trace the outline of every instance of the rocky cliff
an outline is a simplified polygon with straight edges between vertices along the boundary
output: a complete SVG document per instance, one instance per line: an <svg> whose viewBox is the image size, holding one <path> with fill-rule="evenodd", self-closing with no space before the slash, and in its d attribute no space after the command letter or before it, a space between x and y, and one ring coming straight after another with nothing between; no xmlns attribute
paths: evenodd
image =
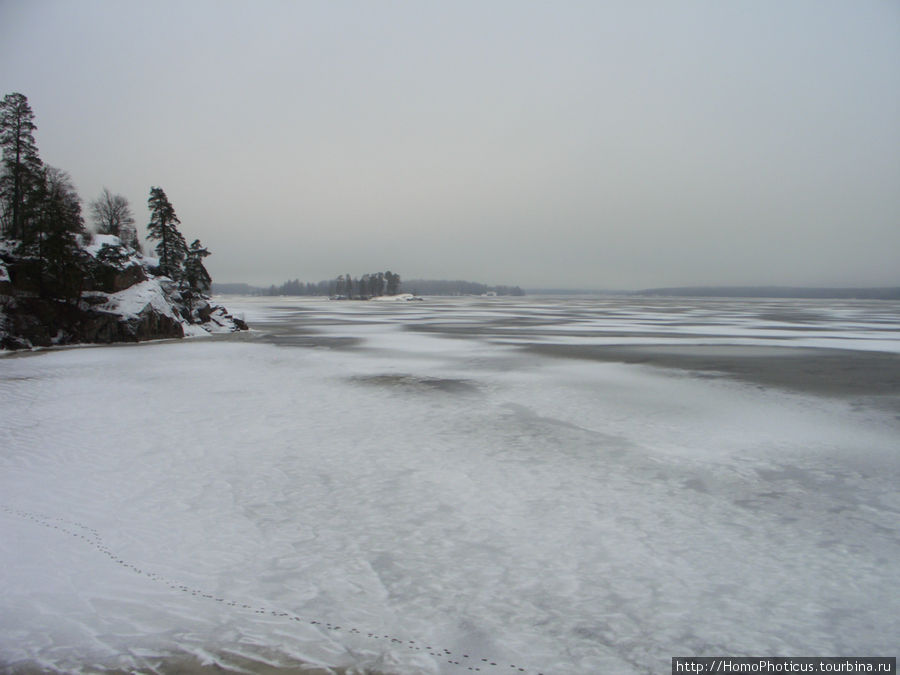
<svg viewBox="0 0 900 675"><path fill-rule="evenodd" d="M98 235L81 245L82 258L79 270L79 292L68 298L49 297L39 261L15 253L12 246L0 243L0 349L24 349L66 344L128 342L232 332L247 329L246 324L223 307L212 304L209 298L179 287L174 281L158 274L157 261L131 250L112 235Z"/></svg>

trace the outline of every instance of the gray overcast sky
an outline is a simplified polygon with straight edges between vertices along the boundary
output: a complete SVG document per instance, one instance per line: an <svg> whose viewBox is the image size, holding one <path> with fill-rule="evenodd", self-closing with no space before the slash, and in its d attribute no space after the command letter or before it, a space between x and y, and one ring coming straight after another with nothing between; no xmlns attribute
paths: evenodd
<svg viewBox="0 0 900 675"><path fill-rule="evenodd" d="M269 284L391 269L405 277L454 278L529 286L616 288L701 284L900 285L900 4L894 0L662 0L582 1L480 0L183 2L0 0L0 95L18 91L30 98L42 160L69 171L86 202L106 187L129 198L140 225L148 221L146 202L151 185L165 188L189 241L198 236L211 250L208 267L215 280Z"/></svg>

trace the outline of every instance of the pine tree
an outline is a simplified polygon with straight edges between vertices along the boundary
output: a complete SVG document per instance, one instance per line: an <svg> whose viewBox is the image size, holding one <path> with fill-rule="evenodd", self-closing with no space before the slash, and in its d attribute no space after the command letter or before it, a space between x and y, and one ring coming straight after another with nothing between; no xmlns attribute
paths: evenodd
<svg viewBox="0 0 900 675"><path fill-rule="evenodd" d="M159 267L162 274L167 276L174 280L180 280L183 272L183 265L188 253L188 249L185 239L177 227L180 222L163 189L159 187L152 187L148 201L148 207L151 212L151 219L148 225L148 232L147 239L159 241L155 249L159 259Z"/></svg>
<svg viewBox="0 0 900 675"><path fill-rule="evenodd" d="M386 283L386 293L389 295L395 295L399 292L400 279L400 275L395 274L388 270L384 275Z"/></svg>
<svg viewBox="0 0 900 675"><path fill-rule="evenodd" d="M186 258L184 268L184 280L191 291L198 294L202 295L208 292L211 286L211 278L203 263L203 259L211 254L206 248L201 245L199 239L195 239L190 246Z"/></svg>
<svg viewBox="0 0 900 675"><path fill-rule="evenodd" d="M35 256L40 264L40 295L68 298L79 298L85 272L83 255L78 244L78 235L84 232L80 201L68 172L46 165L42 170L42 180L40 188L36 193L31 237L23 246L23 250Z"/></svg>
<svg viewBox="0 0 900 675"><path fill-rule="evenodd" d="M41 189L42 180L41 169L42 165L33 136L36 126L33 120L34 116L26 97L19 93L12 93L5 96L0 103L0 145L3 151L2 166L0 173L0 218L3 235L23 241L30 237L29 224L33 212L29 207L34 204L33 193Z"/></svg>

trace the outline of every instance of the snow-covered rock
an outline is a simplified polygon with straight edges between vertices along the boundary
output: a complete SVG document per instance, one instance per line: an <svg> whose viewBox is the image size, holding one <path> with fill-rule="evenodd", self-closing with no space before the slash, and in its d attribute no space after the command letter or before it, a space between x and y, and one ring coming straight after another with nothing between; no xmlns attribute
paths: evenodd
<svg viewBox="0 0 900 675"><path fill-rule="evenodd" d="M248 328L243 321L230 315L224 307L212 305L208 298L184 289L167 277L158 275L157 262L123 245L117 237L110 235L95 235L91 241L82 244L84 274L80 298L67 300L40 297L35 261L17 256L8 245L0 251L0 349L17 349L77 343L100 343L188 337L238 331Z"/></svg>

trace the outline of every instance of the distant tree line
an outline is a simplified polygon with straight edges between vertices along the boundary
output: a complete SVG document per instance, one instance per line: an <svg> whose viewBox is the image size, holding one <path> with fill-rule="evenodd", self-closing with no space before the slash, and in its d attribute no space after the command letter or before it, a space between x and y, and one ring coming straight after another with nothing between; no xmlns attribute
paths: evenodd
<svg viewBox="0 0 900 675"><path fill-rule="evenodd" d="M481 283L458 280L429 280L417 279L406 282L406 286L412 292L425 295L477 295L492 294L508 296L524 296L524 291L518 286L495 285L491 286Z"/></svg>
<svg viewBox="0 0 900 675"><path fill-rule="evenodd" d="M340 275L333 279L325 280L314 283L303 283L298 280L288 281L279 286L272 285L262 291L263 295L327 296L342 299L367 299L387 295L395 295L399 292L401 279L399 275L389 270L385 272L370 273L354 278L351 274Z"/></svg>
<svg viewBox="0 0 900 675"><path fill-rule="evenodd" d="M700 287L673 287L646 289L634 292L635 295L650 296L743 298L799 298L822 299L876 299L892 300L900 299L900 287L873 287L865 288L843 287L793 287L771 286L704 286Z"/></svg>
<svg viewBox="0 0 900 675"><path fill-rule="evenodd" d="M34 115L26 97L19 93L10 93L0 101L0 147L3 153L0 168L0 237L5 243L4 250L13 252L30 266L31 274L37 278L38 294L42 297L77 301L92 271L93 260L82 248L91 240L91 233L85 228L80 199L69 175L63 170L44 164L40 158L34 136ZM196 239L189 247L177 227L180 223L162 188L152 187L148 204L151 213L147 239L156 241L160 272L177 282L189 301L191 294L208 293L212 280L202 261L210 252ZM127 199L104 188L101 195L88 206L97 233L115 235L121 242L119 246L102 245L98 253L97 259L108 261L127 258L131 252L141 252L141 245L134 225L135 221Z"/></svg>
<svg viewBox="0 0 900 675"><path fill-rule="evenodd" d="M218 292L230 293L258 294L272 296L280 295L299 296L325 296L346 299L365 299L386 295L395 295L402 291L416 294L452 296L457 295L478 295L491 294L511 296L520 296L525 294L521 287L500 285L494 286L473 282L419 279L401 283L400 275L388 271L384 273L365 274L356 278L348 274L315 283L304 283L297 279L263 289L256 288L243 284L224 284L217 287Z"/></svg>

